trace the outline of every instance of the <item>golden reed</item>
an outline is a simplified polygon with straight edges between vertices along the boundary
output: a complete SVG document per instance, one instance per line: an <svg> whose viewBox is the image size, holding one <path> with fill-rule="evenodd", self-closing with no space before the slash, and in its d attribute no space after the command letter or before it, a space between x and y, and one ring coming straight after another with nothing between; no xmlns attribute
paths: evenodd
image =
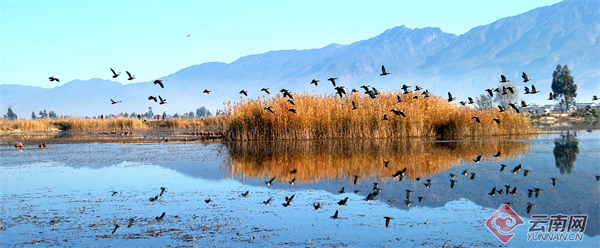
<svg viewBox="0 0 600 248"><path fill-rule="evenodd" d="M417 177L423 178L443 172L455 165L471 162L481 154L481 162L497 162L514 158L527 151L529 143L503 140L478 141L439 142L410 139L361 139L359 140L324 140L302 141L224 142L229 151L229 159L227 165L228 176L244 179L248 178L268 180L275 176L277 183L286 183L295 178L297 183L311 183L329 180L347 180L352 183L355 175L359 176L359 180L375 180L379 181L394 180L391 175L406 168L405 180L413 180ZM387 168L383 161L389 161ZM499 151L500 157L495 156Z"/></svg>
<svg viewBox="0 0 600 248"><path fill-rule="evenodd" d="M527 118L511 110L500 113L497 109L482 110L461 106L457 103L449 103L441 97L431 95L427 98L417 93L402 94L399 90L391 92L381 92L375 100L363 93L350 93L344 98L334 95L324 95L305 93L293 94L295 106L286 101L290 98L277 97L264 99L252 99L229 104L227 110L228 125L226 135L231 140L296 140L329 139L380 138L428 137L452 139L459 138L525 134L539 132L532 128ZM394 108L406 112L406 118L391 112ZM479 115L480 124L471 118ZM264 110L269 105L275 113ZM396 95L401 95L402 102L398 103ZM494 123L493 118L499 118L500 124ZM353 100L359 108L353 110ZM296 114L287 110L294 107ZM384 115L388 116L390 120L383 120ZM413 99L416 94L419 99Z"/></svg>

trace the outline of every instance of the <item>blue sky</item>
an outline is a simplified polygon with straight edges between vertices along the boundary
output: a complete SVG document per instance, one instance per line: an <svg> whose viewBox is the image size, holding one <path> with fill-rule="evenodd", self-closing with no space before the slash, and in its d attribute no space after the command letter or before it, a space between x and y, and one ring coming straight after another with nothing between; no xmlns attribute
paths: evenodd
<svg viewBox="0 0 600 248"><path fill-rule="evenodd" d="M0 5L0 84L15 84L39 86L49 88L77 79L103 78L112 80L110 67L123 74L115 80L121 83L146 82L165 76L192 65L215 61L229 63L243 56L275 50L320 48L332 43L347 44L373 37L393 27L403 25L409 28L440 27L442 31L460 35L477 26L488 24L498 19L523 13L535 8L555 4L558 0L460 0L444 1L440 0L406 1L19 1L1 0ZM124 76L126 69L136 75L136 80L128 81ZM48 76L57 76L61 82L49 82Z"/></svg>

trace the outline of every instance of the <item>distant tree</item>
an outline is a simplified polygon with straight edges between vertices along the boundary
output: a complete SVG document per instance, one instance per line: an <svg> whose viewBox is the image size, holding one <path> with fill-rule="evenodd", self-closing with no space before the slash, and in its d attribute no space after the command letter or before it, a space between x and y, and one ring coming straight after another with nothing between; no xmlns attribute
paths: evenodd
<svg viewBox="0 0 600 248"><path fill-rule="evenodd" d="M128 118L129 116L129 115L126 111L123 116L123 117Z"/></svg>
<svg viewBox="0 0 600 248"><path fill-rule="evenodd" d="M504 107L508 106L509 103L513 103L517 104L519 100L519 95L517 90L514 84L510 83L501 83L498 87L500 90L500 92L493 92L495 93L494 100L497 104L502 106ZM514 93L511 93L508 87L515 87L513 88L512 88ZM505 90L503 89L506 89L506 94L504 94Z"/></svg>
<svg viewBox="0 0 600 248"><path fill-rule="evenodd" d="M191 110L188 114L188 115L190 118L194 118L195 116L194 112L192 111Z"/></svg>
<svg viewBox="0 0 600 248"><path fill-rule="evenodd" d="M146 117L151 118L155 117L154 116L151 106L150 105L148 112L146 113Z"/></svg>
<svg viewBox="0 0 600 248"><path fill-rule="evenodd" d="M18 116L12 111L11 107L8 107L8 110L6 116L7 118L13 120L18 118Z"/></svg>
<svg viewBox="0 0 600 248"><path fill-rule="evenodd" d="M568 64L563 67L559 64L556 69L553 73L552 89L555 100L559 102L561 108L561 112L564 112L563 106L565 106L567 111L569 111L571 106L575 106L575 99L577 96L577 86L574 82L574 78L571 76L571 72L568 68Z"/></svg>
<svg viewBox="0 0 600 248"><path fill-rule="evenodd" d="M48 114L45 108L43 111L43 115L45 117L43 118L48 117Z"/></svg>
<svg viewBox="0 0 600 248"><path fill-rule="evenodd" d="M201 107L196 109L196 116L199 117L209 116L212 115L209 110L208 111L205 107Z"/></svg>
<svg viewBox="0 0 600 248"><path fill-rule="evenodd" d="M57 118L57 114L53 111L51 111L48 113L48 117L50 118L54 118L52 119Z"/></svg>
<svg viewBox="0 0 600 248"><path fill-rule="evenodd" d="M479 109L488 109L493 107L493 101L491 96L488 95L490 94L481 94L483 95L479 95L476 99L476 107Z"/></svg>
<svg viewBox="0 0 600 248"><path fill-rule="evenodd" d="M130 115L130 116L135 118L136 116L137 118L137 114L134 112L133 111Z"/></svg>
<svg viewBox="0 0 600 248"><path fill-rule="evenodd" d="M32 113L31 117L33 120L37 119L37 116L36 116L34 111L32 111Z"/></svg>
<svg viewBox="0 0 600 248"><path fill-rule="evenodd" d="M177 112L172 116L175 118L179 118L179 114Z"/></svg>

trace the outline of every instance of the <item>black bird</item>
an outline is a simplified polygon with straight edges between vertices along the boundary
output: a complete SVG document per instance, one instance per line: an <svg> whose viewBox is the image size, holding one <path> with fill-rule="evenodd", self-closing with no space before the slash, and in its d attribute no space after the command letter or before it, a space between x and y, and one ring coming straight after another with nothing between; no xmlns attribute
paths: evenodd
<svg viewBox="0 0 600 248"><path fill-rule="evenodd" d="M406 84L402 84L404 85L400 88L403 89L405 91L409 89L411 87L413 86L411 86Z"/></svg>
<svg viewBox="0 0 600 248"><path fill-rule="evenodd" d="M240 94L244 94L242 95L248 96L247 93L247 91L246 90L242 90L238 93Z"/></svg>
<svg viewBox="0 0 600 248"><path fill-rule="evenodd" d="M268 185L272 185L272 184L275 179L275 177L272 177L269 181L265 181L265 184Z"/></svg>
<svg viewBox="0 0 600 248"><path fill-rule="evenodd" d="M415 177L416 182L417 181L421 181L421 178L419 177Z"/></svg>
<svg viewBox="0 0 600 248"><path fill-rule="evenodd" d="M410 196L412 192L415 192L411 190L406 190L407 194L406 192L406 196L407 200Z"/></svg>
<svg viewBox="0 0 600 248"><path fill-rule="evenodd" d="M263 91L270 95L270 93L269 88L262 88L261 91Z"/></svg>
<svg viewBox="0 0 600 248"><path fill-rule="evenodd" d="M475 178L477 174L478 173L471 173L471 177L470 178L471 180L475 179Z"/></svg>
<svg viewBox="0 0 600 248"><path fill-rule="evenodd" d="M420 96L417 95L413 96L413 99L418 99L419 97Z"/></svg>
<svg viewBox="0 0 600 248"><path fill-rule="evenodd" d="M165 104L167 103L166 99L164 99L159 95L158 94L159 102L160 105Z"/></svg>
<svg viewBox="0 0 600 248"><path fill-rule="evenodd" d="M161 221L165 216L166 212L163 212L160 216L156 217L155 218L156 221Z"/></svg>
<svg viewBox="0 0 600 248"><path fill-rule="evenodd" d="M345 192L345 187L342 187L340 191L338 191L340 194L344 194Z"/></svg>
<svg viewBox="0 0 600 248"><path fill-rule="evenodd" d="M353 184L356 185L357 183L357 181L359 177L358 175L354 175L354 177Z"/></svg>
<svg viewBox="0 0 600 248"><path fill-rule="evenodd" d="M321 205L320 203L316 202L312 204L314 205L313 206L315 210L316 210L320 209Z"/></svg>
<svg viewBox="0 0 600 248"><path fill-rule="evenodd" d="M111 234L111 235L115 233L120 226L116 223L115 222L115 227Z"/></svg>
<svg viewBox="0 0 600 248"><path fill-rule="evenodd" d="M524 170L524 176L527 176L529 174L530 170Z"/></svg>
<svg viewBox="0 0 600 248"><path fill-rule="evenodd" d="M208 199L206 199L205 202L206 204L210 204L211 200L210 198Z"/></svg>
<svg viewBox="0 0 600 248"><path fill-rule="evenodd" d="M377 94L373 91L368 91L364 93L367 94L368 94L371 99L375 99L377 96Z"/></svg>
<svg viewBox="0 0 600 248"><path fill-rule="evenodd" d="M339 87L335 87L336 92L337 90L336 94L338 94L342 99L343 97L346 93L344 89L346 87L342 86L337 86Z"/></svg>
<svg viewBox="0 0 600 248"><path fill-rule="evenodd" d="M528 197L532 197L532 196L535 191L536 190L530 189L528 189Z"/></svg>
<svg viewBox="0 0 600 248"><path fill-rule="evenodd" d="M109 99L111 100L111 104L116 104L122 102L120 101L114 101L113 99Z"/></svg>
<svg viewBox="0 0 600 248"><path fill-rule="evenodd" d="M285 206L283 207L287 207L291 206L291 201L287 201L281 205Z"/></svg>
<svg viewBox="0 0 600 248"><path fill-rule="evenodd" d="M160 196L162 196L167 190L167 188L163 187L159 188L161 189L161 191L159 195Z"/></svg>
<svg viewBox="0 0 600 248"><path fill-rule="evenodd" d="M352 102L353 107L352 110L354 110L358 108L355 102L353 100Z"/></svg>
<svg viewBox="0 0 600 248"><path fill-rule="evenodd" d="M526 86L524 86L525 93L523 94L531 94L531 93L530 89Z"/></svg>
<svg viewBox="0 0 600 248"><path fill-rule="evenodd" d="M466 175L465 176L469 174L467 170L464 170L462 173L462 175Z"/></svg>
<svg viewBox="0 0 600 248"><path fill-rule="evenodd" d="M460 101L459 103L464 106L466 106L467 102L468 101Z"/></svg>
<svg viewBox="0 0 600 248"><path fill-rule="evenodd" d="M479 118L479 116L474 116L470 119L474 119L476 122L480 123L481 122Z"/></svg>
<svg viewBox="0 0 600 248"><path fill-rule="evenodd" d="M514 187L511 193L509 194L516 195L517 187ZM508 194L508 191L507 192Z"/></svg>
<svg viewBox="0 0 600 248"><path fill-rule="evenodd" d="M494 89L493 88L489 88L484 91L487 91L489 93L490 97L493 97L493 93Z"/></svg>
<svg viewBox="0 0 600 248"><path fill-rule="evenodd" d="M448 93L448 100L447 98L448 102L451 102L455 100L456 98L451 96L453 95L449 92Z"/></svg>
<svg viewBox="0 0 600 248"><path fill-rule="evenodd" d="M478 163L480 163L482 155L478 155L474 160L473 158L473 162Z"/></svg>
<svg viewBox="0 0 600 248"><path fill-rule="evenodd" d="M263 201L263 204L267 205L271 203L270 202L274 199L273 198L269 198L267 201Z"/></svg>
<svg viewBox="0 0 600 248"><path fill-rule="evenodd" d="M596 95L594 95L592 99L593 101L598 100L599 100L598 96Z"/></svg>
<svg viewBox="0 0 600 248"><path fill-rule="evenodd" d="M389 122L389 119L387 115L385 113L383 119L384 121L388 120Z"/></svg>
<svg viewBox="0 0 600 248"><path fill-rule="evenodd" d="M55 81L60 82L59 79L53 76L51 76L49 77L49 81L52 81L50 82Z"/></svg>
<svg viewBox="0 0 600 248"><path fill-rule="evenodd" d="M534 206L535 206L535 204L529 203L528 202L527 210L527 214L529 214Z"/></svg>
<svg viewBox="0 0 600 248"><path fill-rule="evenodd" d="M294 185L296 180L296 178L293 178L292 180L288 182L290 185Z"/></svg>
<svg viewBox="0 0 600 248"><path fill-rule="evenodd" d="M472 97L468 97L469 102L467 103L470 104L474 104L475 103Z"/></svg>
<svg viewBox="0 0 600 248"><path fill-rule="evenodd" d="M245 191L247 192L241 194L242 197L248 197L249 193L249 191Z"/></svg>
<svg viewBox="0 0 600 248"><path fill-rule="evenodd" d="M159 196L159 195L154 196L156 197L150 197L149 200L151 202L153 202L157 200Z"/></svg>
<svg viewBox="0 0 600 248"><path fill-rule="evenodd" d="M290 174L296 174L297 173L297 169L292 169L290 172Z"/></svg>
<svg viewBox="0 0 600 248"><path fill-rule="evenodd" d="M378 185L380 183L375 182L373 184L373 190L376 191L381 189L378 187Z"/></svg>
<svg viewBox="0 0 600 248"><path fill-rule="evenodd" d="M505 110L503 106L498 105L499 111L500 112L504 112Z"/></svg>
<svg viewBox="0 0 600 248"><path fill-rule="evenodd" d="M389 225L391 219L395 219L391 217L384 217L386 221L385 222L385 227L387 228Z"/></svg>
<svg viewBox="0 0 600 248"><path fill-rule="evenodd" d="M395 113L397 115L403 115L401 116L406 117L405 112L404 114L403 110L398 110L394 108L394 109L391 110L391 112Z"/></svg>
<svg viewBox="0 0 600 248"><path fill-rule="evenodd" d="M381 68L382 72L380 75L380 76L384 76L389 74L391 73L388 73L383 65L382 66Z"/></svg>
<svg viewBox="0 0 600 248"><path fill-rule="evenodd" d="M496 187L495 187L490 191L492 192L488 193L489 195L494 196L495 196L496 192Z"/></svg>
<svg viewBox="0 0 600 248"><path fill-rule="evenodd" d="M555 186L555 185L558 180L557 178L551 178L552 181L552 185Z"/></svg>
<svg viewBox="0 0 600 248"><path fill-rule="evenodd" d="M520 164L516 166L514 170L521 171L522 167L522 165Z"/></svg>
<svg viewBox="0 0 600 248"><path fill-rule="evenodd" d="M348 197L347 197L344 199L340 200L337 204L343 206L341 205L346 205L346 203L348 199Z"/></svg>
<svg viewBox="0 0 600 248"><path fill-rule="evenodd" d="M289 99L286 101L293 105L295 105L295 102L291 99Z"/></svg>
<svg viewBox="0 0 600 248"><path fill-rule="evenodd" d="M112 77L114 78L118 77L121 73L122 72L117 73L111 68L109 69L112 71L113 75Z"/></svg>
<svg viewBox="0 0 600 248"><path fill-rule="evenodd" d="M401 98L398 94L397 97L398 103L402 102Z"/></svg>
<svg viewBox="0 0 600 248"><path fill-rule="evenodd" d="M552 92L551 93L550 91L548 100L554 100L554 98Z"/></svg>
<svg viewBox="0 0 600 248"><path fill-rule="evenodd" d="M364 92L369 92L370 90L370 85L363 85L359 87L362 88L366 91Z"/></svg>
<svg viewBox="0 0 600 248"><path fill-rule="evenodd" d="M372 88L372 92L376 95L380 95L379 94L378 90L374 87L370 87Z"/></svg>
<svg viewBox="0 0 600 248"><path fill-rule="evenodd" d="M385 167L387 168L389 166L389 162L391 161L383 161Z"/></svg>
<svg viewBox="0 0 600 248"><path fill-rule="evenodd" d="M409 200L406 200L404 201L407 206L410 206L413 202Z"/></svg>
<svg viewBox="0 0 600 248"><path fill-rule="evenodd" d="M338 210L336 210L335 214L329 218L338 219L339 218L338 215Z"/></svg>
<svg viewBox="0 0 600 248"><path fill-rule="evenodd" d="M596 177L595 175L596 181L600 181L600 176L596 175Z"/></svg>
<svg viewBox="0 0 600 248"><path fill-rule="evenodd" d="M291 108L287 111L294 113L296 113L296 110L293 108Z"/></svg>
<svg viewBox="0 0 600 248"><path fill-rule="evenodd" d="M284 88L285 89L281 89L280 92L283 93L283 94L284 99L287 95L290 99L293 99L292 94L291 96L290 91Z"/></svg>
<svg viewBox="0 0 600 248"><path fill-rule="evenodd" d="M310 83L311 84L315 84L315 86L319 86L318 85L319 80L313 79L312 80Z"/></svg>
<svg viewBox="0 0 600 248"><path fill-rule="evenodd" d="M500 122L499 118L495 118L491 121L497 122L495 123L500 124Z"/></svg>
<svg viewBox="0 0 600 248"><path fill-rule="evenodd" d="M110 196L114 196L118 194L120 193L116 191L112 191L112 195Z"/></svg>
<svg viewBox="0 0 600 248"><path fill-rule="evenodd" d="M520 113L520 111L518 107L513 103L509 103L509 105L516 111L514 112Z"/></svg>
<svg viewBox="0 0 600 248"><path fill-rule="evenodd" d="M429 97L430 94L429 94L428 90L426 90L421 94L424 95L426 96L424 97Z"/></svg>
<svg viewBox="0 0 600 248"><path fill-rule="evenodd" d="M455 180L450 180L451 184L451 187L452 189L457 181Z"/></svg>
<svg viewBox="0 0 600 248"><path fill-rule="evenodd" d="M419 91L423 89L424 88L418 87L420 86L415 86L415 91Z"/></svg>
<svg viewBox="0 0 600 248"><path fill-rule="evenodd" d="M132 80L135 79L135 75L132 75L130 72L126 71L126 72L128 75L128 80Z"/></svg>
<svg viewBox="0 0 600 248"><path fill-rule="evenodd" d="M510 80L507 80L505 76L503 75L501 75L501 81L499 82L503 83L510 82Z"/></svg>
<svg viewBox="0 0 600 248"><path fill-rule="evenodd" d="M524 73L523 71L522 76L524 80L523 82L527 82L531 80L531 78L530 80L525 72Z"/></svg>
<svg viewBox="0 0 600 248"><path fill-rule="evenodd" d="M419 196L418 198L418 202L422 202L425 198L426 197Z"/></svg>
<svg viewBox="0 0 600 248"><path fill-rule="evenodd" d="M335 88L335 85L336 87L335 80L338 78L333 77L330 78L326 80L331 81L331 82Z"/></svg>
<svg viewBox="0 0 600 248"><path fill-rule="evenodd" d="M292 202L293 201L295 196L297 195L295 194L291 195L293 196L287 197L286 195L285 200L285 201L290 202Z"/></svg>
<svg viewBox="0 0 600 248"><path fill-rule="evenodd" d="M529 105L525 102L527 101L521 100L521 107L525 108L529 106L531 105Z"/></svg>
<svg viewBox="0 0 600 248"><path fill-rule="evenodd" d="M203 92L203 93L210 94L211 90L205 89Z"/></svg>
<svg viewBox="0 0 600 248"><path fill-rule="evenodd" d="M508 193L512 187L513 186L507 185L505 185L505 188L507 193L508 195Z"/></svg>
<svg viewBox="0 0 600 248"><path fill-rule="evenodd" d="M451 173L449 175L453 180L456 176L456 175Z"/></svg>
<svg viewBox="0 0 600 248"><path fill-rule="evenodd" d="M402 169L404 170L400 170L396 172L396 173L392 175L392 177L397 178L400 176L404 176L407 169L407 168Z"/></svg>
<svg viewBox="0 0 600 248"><path fill-rule="evenodd" d="M164 87L162 80L158 79L153 82L156 86L157 83L161 88L165 88Z"/></svg>
<svg viewBox="0 0 600 248"><path fill-rule="evenodd" d="M274 113L274 112L270 106L266 106L268 107L264 107L264 109L270 111L268 112Z"/></svg>
<svg viewBox="0 0 600 248"><path fill-rule="evenodd" d="M135 222L135 218L130 218L128 221L128 226L126 227L131 228L132 227L134 222Z"/></svg>
<svg viewBox="0 0 600 248"><path fill-rule="evenodd" d="M534 188L536 198L541 194L542 190L543 189L538 188Z"/></svg>
<svg viewBox="0 0 600 248"><path fill-rule="evenodd" d="M152 95L151 94L148 98L148 100L155 100L153 101L158 102L157 97Z"/></svg>
<svg viewBox="0 0 600 248"><path fill-rule="evenodd" d="M535 86L534 85L530 86L532 87L532 89L530 93L533 94L539 93L541 91L536 90Z"/></svg>

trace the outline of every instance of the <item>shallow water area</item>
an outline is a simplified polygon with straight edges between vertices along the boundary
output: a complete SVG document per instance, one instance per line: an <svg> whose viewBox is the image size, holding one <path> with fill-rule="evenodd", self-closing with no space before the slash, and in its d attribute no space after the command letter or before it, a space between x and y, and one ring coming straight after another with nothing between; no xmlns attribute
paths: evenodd
<svg viewBox="0 0 600 248"><path fill-rule="evenodd" d="M593 247L600 245L600 184L594 176L600 175L600 136L598 131L565 131L545 134L529 139L469 141L377 140L340 141L124 143L93 144L81 143L48 144L46 148L27 146L21 150L6 146L0 148L1 158L0 247L26 247L35 245L119 247L210 246L241 247L292 246L358 247L409 246L498 246L503 245L485 225L485 221L504 203L512 203L511 207L525 222L510 231L516 235L505 245L519 247L560 246ZM560 214L588 214L587 226L582 241L526 241L531 214ZM488 194L492 188L504 189L506 184L518 189L515 194ZM530 197L527 190L540 187L542 193ZM377 191L378 195L368 202L366 196ZM348 196L345 206L337 203ZM386 228L385 217L393 217ZM536 205L527 213L528 203ZM321 207L315 211L314 203L319 203ZM521 163L522 170L512 171ZM405 169L401 176L391 176ZM337 210L339 219L331 218ZM292 202L284 200L294 195ZM427 179L433 180L427 188ZM551 178L557 179L554 187ZM272 185L265 184L273 178Z"/></svg>

